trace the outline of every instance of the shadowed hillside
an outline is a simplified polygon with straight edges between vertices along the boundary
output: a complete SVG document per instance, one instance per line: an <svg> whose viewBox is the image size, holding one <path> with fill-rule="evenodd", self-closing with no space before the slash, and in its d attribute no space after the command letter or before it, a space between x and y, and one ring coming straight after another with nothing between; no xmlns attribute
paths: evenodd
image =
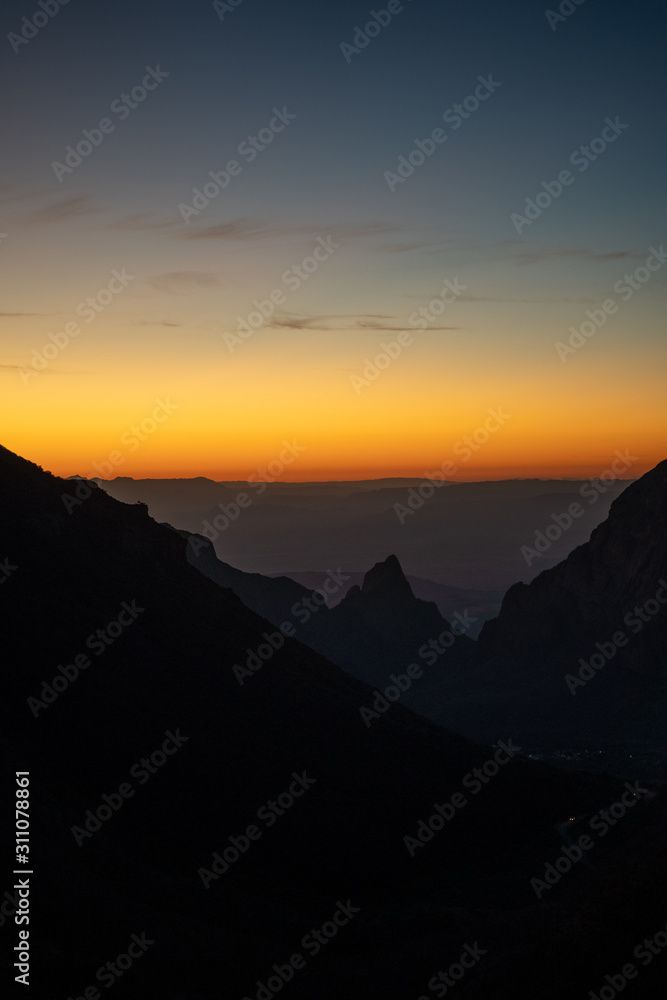
<svg viewBox="0 0 667 1000"><path fill-rule="evenodd" d="M295 640L288 640L252 678L240 686L232 667L247 648L258 648L273 627L188 565L181 537L150 519L144 506L124 506L99 490L73 486L2 450L0 454L0 548L13 568L2 586L3 693L0 719L6 767L31 772L35 940L50 995L80 996L103 964L123 951L134 933L153 942L118 995L175 999L221 997L220 968L225 967L224 997L255 996L257 985L296 951L309 929L322 927L343 904L360 910L288 986L293 997L401 997L422 992L430 978L478 940L488 956L468 974L467 993L492 997L512 986L512 996L561 996L563 988L581 981L582 963L595 978L644 924L659 926L665 877L652 832L662 813L662 801L640 801L621 830L596 846L596 869L579 865L553 907L551 898L538 901L529 881L561 850L558 824L568 815L589 812L617 799L624 789L615 781L560 773L513 758L436 833L414 848L420 825L495 753L426 724L398 705L368 729L358 714L370 691ZM551 991L554 969L559 968L558 992Z"/></svg>

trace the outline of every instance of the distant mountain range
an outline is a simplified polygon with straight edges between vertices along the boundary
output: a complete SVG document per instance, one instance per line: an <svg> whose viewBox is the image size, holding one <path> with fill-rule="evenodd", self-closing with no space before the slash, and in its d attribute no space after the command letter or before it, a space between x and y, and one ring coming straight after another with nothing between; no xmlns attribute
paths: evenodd
<svg viewBox="0 0 667 1000"><path fill-rule="evenodd" d="M563 563L539 575L530 585L519 583L509 589L497 619L485 623L476 646L469 639L477 634L475 615L466 608L456 614L453 628L434 605L416 598L394 555L363 576L361 586L345 581L346 595L331 611L324 605L298 623L299 638L357 677L383 690L392 674L415 661L425 672L402 696L403 702L422 714L472 738L492 743L508 728L539 755L569 759L600 768L613 767L628 774L664 774L667 761L664 720L667 713L667 559L667 462L662 464L624 491L611 507L610 518L595 530L590 541L575 549ZM235 570L216 559L212 543L200 536L189 547L191 562L214 580L234 590L247 605L277 624L290 615L292 607L312 598L312 592L287 578L272 579ZM441 633L452 633L451 646L441 652L433 644ZM336 588L330 602L338 600Z"/></svg>
<svg viewBox="0 0 667 1000"><path fill-rule="evenodd" d="M523 480L477 483L447 483L437 491L422 480L386 480L340 483L217 483L207 479L141 480L119 477L109 482L97 480L109 494L126 503L145 502L154 519L212 539L218 558L245 571L293 576L341 568L345 574L361 574L394 552L408 576L454 588L494 592L486 612L493 614L500 595L516 581L530 582L540 571L556 564L589 538L591 531L606 518L611 502L632 480L605 481ZM554 521L574 503L580 504L581 514L542 553L526 554L541 532L555 533ZM418 492L426 485L425 494L434 493L425 501Z"/></svg>

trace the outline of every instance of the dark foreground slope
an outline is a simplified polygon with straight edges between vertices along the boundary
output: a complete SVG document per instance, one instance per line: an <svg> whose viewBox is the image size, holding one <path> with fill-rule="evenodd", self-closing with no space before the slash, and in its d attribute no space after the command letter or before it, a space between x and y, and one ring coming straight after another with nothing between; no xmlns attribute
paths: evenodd
<svg viewBox="0 0 667 1000"><path fill-rule="evenodd" d="M257 986L298 952L306 962L283 988L285 997L395 998L426 993L428 980L476 942L486 952L460 985L460 997L559 997L600 981L641 938L662 929L666 874L660 829L664 804L642 795L615 830L596 840L591 864L579 864L539 901L529 882L564 846L558 823L614 802L623 790L616 782L563 774L513 758L475 794L464 785L465 776L493 753L426 724L397 705L368 729L358 713L368 689L295 641L289 641L241 686L232 669L247 648L261 645L269 625L188 565L179 535L151 521L143 505L124 506L97 490L69 511L62 499L74 486L0 450L0 557L6 568L0 590L2 653L0 733L8 796L14 770L31 771L31 947L34 996L79 997L94 985L119 997L206 1000L266 996ZM424 847L408 852L404 839L458 790L468 802ZM360 910L315 952L309 933L342 913L337 901ZM127 950L132 935L152 943L119 977L103 968ZM7 919L0 928L2 949L13 947L18 929ZM654 968L648 968L635 996L655 996ZM230 868L212 880L214 852L224 853ZM294 776L316 780L300 798ZM4 852L6 891L12 889L11 858Z"/></svg>
<svg viewBox="0 0 667 1000"><path fill-rule="evenodd" d="M507 592L498 618L485 624L478 643L478 667L472 671L452 671L444 681L433 718L484 740L509 728L521 740L540 745L600 748L610 765L628 770L639 767L657 774L667 761L667 460L628 487L613 503L607 520L594 530L589 542L575 549L565 561L539 575L530 585L518 583Z"/></svg>

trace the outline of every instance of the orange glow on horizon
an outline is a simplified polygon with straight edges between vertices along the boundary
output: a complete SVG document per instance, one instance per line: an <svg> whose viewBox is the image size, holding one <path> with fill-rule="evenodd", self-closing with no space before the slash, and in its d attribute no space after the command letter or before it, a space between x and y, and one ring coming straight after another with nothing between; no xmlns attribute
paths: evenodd
<svg viewBox="0 0 667 1000"><path fill-rule="evenodd" d="M163 352L143 341L129 348L127 331L103 315L85 336L68 348L48 369L25 380L8 364L0 372L0 444L62 477L207 478L217 481L244 481L278 461L287 441L298 444L297 452L274 477L281 482L314 482L401 478L422 479L452 461L457 472L445 470L445 478L456 481L593 478L608 469L617 452L629 451L634 460L621 477L637 478L667 456L663 367L657 363L663 341L657 342L655 363L648 370L645 358L608 347L604 355L591 349L563 365L553 351L552 331L522 342L520 352L508 352L505 338L512 334L498 321L484 342L466 333L418 339L383 375L357 391L351 378L374 348L346 331L320 337L298 332L277 338L262 330L235 354L222 353L219 336L173 337ZM35 319L33 331L24 343L40 342Z"/></svg>

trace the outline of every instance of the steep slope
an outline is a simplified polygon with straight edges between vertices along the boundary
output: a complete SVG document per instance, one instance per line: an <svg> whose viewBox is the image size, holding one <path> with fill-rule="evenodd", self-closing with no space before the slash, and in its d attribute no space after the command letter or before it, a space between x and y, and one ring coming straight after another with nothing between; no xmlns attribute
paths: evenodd
<svg viewBox="0 0 667 1000"><path fill-rule="evenodd" d="M541 574L530 585L516 584L507 592L498 618L485 624L478 644L479 658L474 674L451 673L444 684L439 710L431 714L441 721L483 739L509 726L518 738L539 746L592 747L610 761L653 763L657 767L666 760L665 717L667 710L667 460L628 487L613 503L608 519L593 532L590 541L574 550L566 560Z"/></svg>
<svg viewBox="0 0 667 1000"><path fill-rule="evenodd" d="M625 615L654 597L663 588L667 567L667 460L625 490L612 504L608 518L592 534L589 542L575 549L566 560L541 574L530 584L517 584L508 591L498 619L486 626L480 646L484 656L494 655L501 647L506 654L532 647L566 646L603 638L623 625ZM667 615L656 618L657 629L642 629L625 660L637 668L664 668L664 644L667 633Z"/></svg>
<svg viewBox="0 0 667 1000"><path fill-rule="evenodd" d="M186 551L188 562L206 576L221 586L232 590L246 606L277 626L294 616L292 610L294 605L311 596L311 590L285 576L267 577L257 573L248 573L231 566L218 558L210 539L179 529L178 534L186 541Z"/></svg>

